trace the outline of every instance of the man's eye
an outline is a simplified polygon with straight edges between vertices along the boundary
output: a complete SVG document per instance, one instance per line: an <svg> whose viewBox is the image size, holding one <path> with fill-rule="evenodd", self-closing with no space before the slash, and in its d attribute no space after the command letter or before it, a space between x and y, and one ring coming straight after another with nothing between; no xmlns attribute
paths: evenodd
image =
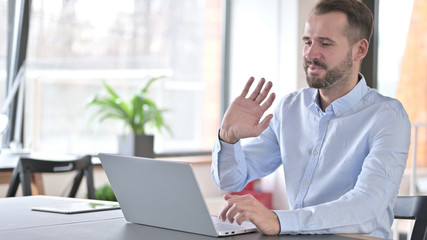
<svg viewBox="0 0 427 240"><path fill-rule="evenodd" d="M328 46L332 45L332 44L325 42L321 44L324 46Z"/></svg>
<svg viewBox="0 0 427 240"><path fill-rule="evenodd" d="M307 41L305 41L304 44L307 45L311 45L311 42Z"/></svg>

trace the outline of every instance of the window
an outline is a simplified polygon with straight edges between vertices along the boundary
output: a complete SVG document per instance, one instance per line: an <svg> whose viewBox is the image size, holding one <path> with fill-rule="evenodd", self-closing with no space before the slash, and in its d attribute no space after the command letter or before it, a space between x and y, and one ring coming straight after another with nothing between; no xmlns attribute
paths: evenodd
<svg viewBox="0 0 427 240"><path fill-rule="evenodd" d="M7 16L8 9L6 0L2 0L4 1L0 1L0 87L0 99L2 99L2 101L0 101L0 107L3 108L4 98L5 100L6 79L7 75L6 71L7 45L7 22L8 14Z"/></svg>
<svg viewBox="0 0 427 240"><path fill-rule="evenodd" d="M427 58L425 52L427 29L426 25L427 19L427 10L424 0L414 0L402 2L396 0L380 2L379 51L379 69L378 84L380 92L390 96L399 99L405 108L410 120L412 124L411 143L408 159L408 166L412 166L414 160L417 167L427 167L427 130L426 126L427 120L427 97L426 93L427 87L426 81L427 75L425 68L427 64ZM411 184L410 191L414 191L415 187ZM412 151L416 148L416 152Z"/></svg>
<svg viewBox="0 0 427 240"><path fill-rule="evenodd" d="M111 1L92 0L80 1L33 0L31 14L27 61L26 82L25 145L36 151L70 153L118 152L116 139L124 130L121 123L106 120L103 124L90 123L90 111L85 105L92 96L103 90L102 81L107 81L120 95L125 96L135 89L144 85L148 78L163 75L167 77L153 84L151 94L161 108L171 109L164 117L174 133L170 136L166 131L156 135L155 152L210 151L219 126L220 105L221 51L221 11L220 0L187 0L183 1L165 0L133 0Z"/></svg>
<svg viewBox="0 0 427 240"><path fill-rule="evenodd" d="M413 4L413 0L403 2L395 0L391 1L380 1L379 10L379 23L378 30L379 34L378 51L378 90L383 94L392 97L396 97L396 93L400 76L401 65L406 44L406 42Z"/></svg>
<svg viewBox="0 0 427 240"><path fill-rule="evenodd" d="M299 24L298 17L300 9L311 9L311 4L303 3L295 1L283 1L267 0L263 1L251 0L233 0L231 4L230 32L230 69L229 104L240 94L245 84L249 77L253 76L257 83L262 76L268 81L273 81L273 91L278 95L273 107L269 111L273 110L275 106L283 96L295 90L299 87L301 80L305 85L305 76L299 76L299 72L303 73L302 68L299 63L300 49L298 45L301 41L299 31L305 25ZM303 21L305 24L305 16Z"/></svg>

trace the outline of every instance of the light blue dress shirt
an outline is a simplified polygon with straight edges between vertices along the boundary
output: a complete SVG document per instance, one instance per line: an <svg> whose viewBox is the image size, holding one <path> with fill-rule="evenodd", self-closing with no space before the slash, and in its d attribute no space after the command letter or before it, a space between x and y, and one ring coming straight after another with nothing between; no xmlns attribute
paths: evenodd
<svg viewBox="0 0 427 240"><path fill-rule="evenodd" d="M394 216L392 211L406 164L410 140L410 123L406 112L399 101L383 96L366 85L365 79L361 75L361 79L351 92L336 100L324 112L318 107L318 90L309 88L301 89L283 98L274 112L274 116L269 126L259 137L250 139L246 144L230 144L217 140L213 150L212 175L217 185L222 189L228 191L241 191L249 181L261 178L271 173L283 164L285 175L286 189L290 210L275 210L281 224L281 234L309 234L358 233L385 238L391 238L391 227Z"/></svg>

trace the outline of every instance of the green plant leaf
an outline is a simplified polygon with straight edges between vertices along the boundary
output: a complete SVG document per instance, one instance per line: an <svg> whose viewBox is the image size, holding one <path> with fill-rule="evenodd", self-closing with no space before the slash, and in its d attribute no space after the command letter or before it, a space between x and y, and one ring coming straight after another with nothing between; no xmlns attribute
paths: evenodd
<svg viewBox="0 0 427 240"><path fill-rule="evenodd" d="M97 94L87 103L87 107L93 107L97 109L94 113L92 119L97 119L100 123L107 119L113 119L123 121L125 128L131 129L134 134L145 134L146 132L147 125L152 127L160 133L163 127L171 133L169 126L165 122L163 116L164 110L159 109L154 101L146 96L152 83L165 76L161 76L159 77L151 78L145 85L145 86L131 96L128 102L124 101L113 89L110 85L103 81L103 85L107 91L107 94Z"/></svg>
<svg viewBox="0 0 427 240"><path fill-rule="evenodd" d="M105 88L106 88L109 93L114 99L119 98L119 95L115 93L115 92L111 87L110 85L109 85L104 81L102 82Z"/></svg>
<svg viewBox="0 0 427 240"><path fill-rule="evenodd" d="M147 93L149 88L151 85L151 84L160 79L166 77L164 76L158 76L160 77L155 77L150 79L147 83L144 88L142 88L141 92L143 93Z"/></svg>

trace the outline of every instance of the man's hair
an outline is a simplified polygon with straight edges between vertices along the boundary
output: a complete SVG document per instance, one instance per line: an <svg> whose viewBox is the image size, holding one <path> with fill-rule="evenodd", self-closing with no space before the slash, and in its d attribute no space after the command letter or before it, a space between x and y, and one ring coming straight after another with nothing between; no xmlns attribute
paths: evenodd
<svg viewBox="0 0 427 240"><path fill-rule="evenodd" d="M373 16L371 11L365 4L360 1L356 0L319 0L311 13L318 15L326 14L332 12L341 12L347 15L347 19L348 25L344 32L347 36L350 44L352 45L358 41L362 39L367 39L369 42L372 35L373 29Z"/></svg>

